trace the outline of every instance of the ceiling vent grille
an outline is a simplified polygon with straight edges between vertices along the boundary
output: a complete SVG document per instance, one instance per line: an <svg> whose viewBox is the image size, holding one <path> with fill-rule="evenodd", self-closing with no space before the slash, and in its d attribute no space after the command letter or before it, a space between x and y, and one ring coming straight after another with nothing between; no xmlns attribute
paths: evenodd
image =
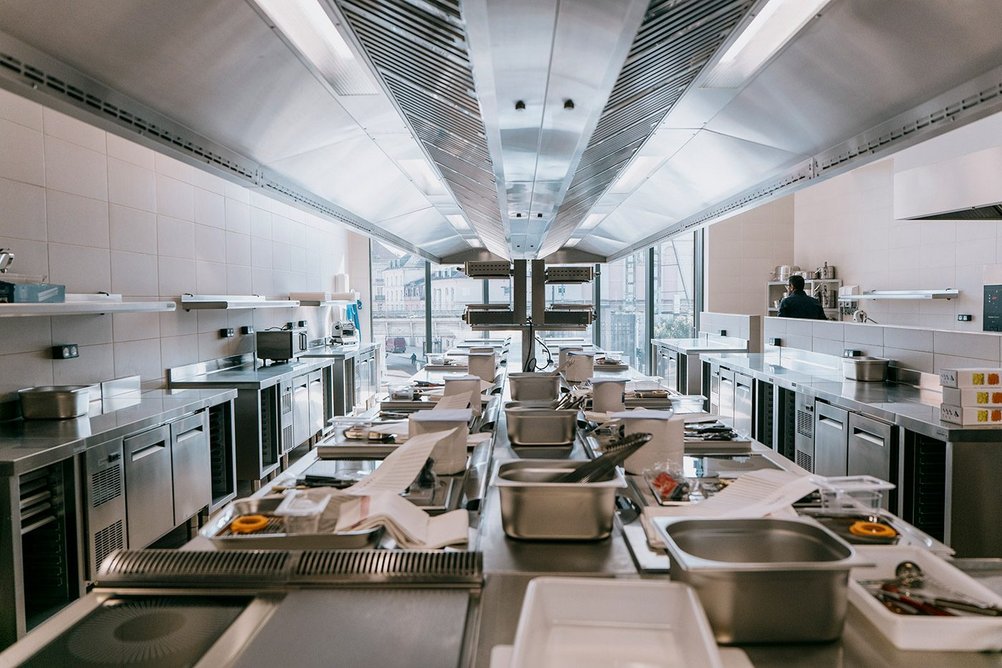
<svg viewBox="0 0 1002 668"><path fill-rule="evenodd" d="M489 250L504 257L509 253L502 231L495 178L479 108L458 0L423 2L416 0L337 0L337 4L381 76L412 130L438 168L474 228Z"/></svg>
<svg viewBox="0 0 1002 668"><path fill-rule="evenodd" d="M577 169L574 178L541 250L542 256L555 251L582 221L589 210L608 189L689 86L706 63L752 6L752 0L717 0L705 1L656 0L650 5L608 101Z"/></svg>

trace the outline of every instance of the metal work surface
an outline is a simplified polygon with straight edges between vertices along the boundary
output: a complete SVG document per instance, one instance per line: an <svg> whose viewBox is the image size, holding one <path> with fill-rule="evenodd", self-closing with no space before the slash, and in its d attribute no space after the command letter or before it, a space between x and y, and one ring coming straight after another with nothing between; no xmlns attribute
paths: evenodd
<svg viewBox="0 0 1002 668"><path fill-rule="evenodd" d="M942 422L939 418L942 393L901 383L883 382L860 382L848 380L843 377L841 369L817 364L798 358L795 353L779 351L751 354L736 353L710 354L704 359L715 365L745 373L758 379L803 392L844 408L886 421L934 438L950 441L979 442L999 442L1000 431L997 426L965 426ZM833 356L825 356L836 361L841 359Z"/></svg>
<svg viewBox="0 0 1002 668"><path fill-rule="evenodd" d="M0 423L0 475L14 475L65 459L106 441L151 427L188 413L229 401L236 397L236 390L218 389L198 390L156 390L148 392L122 395L91 403L91 413L77 418L58 420L13 420Z"/></svg>

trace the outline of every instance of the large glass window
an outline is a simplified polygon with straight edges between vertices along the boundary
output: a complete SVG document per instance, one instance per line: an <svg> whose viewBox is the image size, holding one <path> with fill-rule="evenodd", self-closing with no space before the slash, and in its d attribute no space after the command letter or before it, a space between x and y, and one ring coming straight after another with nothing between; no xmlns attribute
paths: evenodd
<svg viewBox="0 0 1002 668"><path fill-rule="evenodd" d="M694 264L695 233L688 233L656 244L654 248L654 283L656 287L653 338L690 338L694 332L694 319L695 287Z"/></svg>
<svg viewBox="0 0 1002 668"><path fill-rule="evenodd" d="M483 303L483 281L479 279L471 279L454 265L441 265L433 264L431 268L432 308L432 352L444 352L454 347L456 343L472 337L472 329L462 319L467 304Z"/></svg>
<svg viewBox="0 0 1002 668"><path fill-rule="evenodd" d="M647 249L606 264L601 273L601 330L600 341L603 348L610 351L621 351L624 360L639 370L645 370L650 347L646 332Z"/></svg>
<svg viewBox="0 0 1002 668"><path fill-rule="evenodd" d="M391 384L396 380L407 379L423 364L425 341L425 260L412 254L400 251L372 239L371 252L373 302L372 316L374 340L383 342L386 359L386 380Z"/></svg>

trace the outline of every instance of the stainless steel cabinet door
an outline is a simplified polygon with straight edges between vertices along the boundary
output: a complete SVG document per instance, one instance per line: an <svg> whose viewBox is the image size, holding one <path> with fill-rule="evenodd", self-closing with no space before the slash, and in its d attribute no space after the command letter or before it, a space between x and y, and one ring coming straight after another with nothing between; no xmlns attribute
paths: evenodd
<svg viewBox="0 0 1002 668"><path fill-rule="evenodd" d="M734 371L727 369L721 369L719 381L719 395L718 399L719 403L719 416L721 421L728 425L733 426L734 418Z"/></svg>
<svg viewBox="0 0 1002 668"><path fill-rule="evenodd" d="M124 439L127 523L130 549L142 549L174 528L172 469L169 425L159 427Z"/></svg>
<svg viewBox="0 0 1002 668"><path fill-rule="evenodd" d="M310 415L309 376L305 375L292 379L293 426L293 443L283 443L283 452L287 452L302 443L309 438Z"/></svg>
<svg viewBox="0 0 1002 668"><path fill-rule="evenodd" d="M826 476L846 476L848 444L848 411L823 403L817 402L815 409L815 473Z"/></svg>
<svg viewBox="0 0 1002 668"><path fill-rule="evenodd" d="M740 374L734 374L734 415L733 426L734 430L743 435L750 436L752 432L753 424L753 381L751 377Z"/></svg>
<svg viewBox="0 0 1002 668"><path fill-rule="evenodd" d="M309 374L308 381L308 397L309 405L308 438L323 430L325 421L324 418L325 413L324 408L324 392L322 374L319 370Z"/></svg>
<svg viewBox="0 0 1002 668"><path fill-rule="evenodd" d="M171 423L171 455L173 471L174 521L175 526L185 521L210 504L212 495L210 449L209 445L208 426L205 412L200 412Z"/></svg>
<svg viewBox="0 0 1002 668"><path fill-rule="evenodd" d="M896 426L853 413L849 417L847 473L851 475L869 475L898 484L895 468L892 464L897 438ZM891 504L897 500L896 491L884 495L883 504L884 508L895 507Z"/></svg>

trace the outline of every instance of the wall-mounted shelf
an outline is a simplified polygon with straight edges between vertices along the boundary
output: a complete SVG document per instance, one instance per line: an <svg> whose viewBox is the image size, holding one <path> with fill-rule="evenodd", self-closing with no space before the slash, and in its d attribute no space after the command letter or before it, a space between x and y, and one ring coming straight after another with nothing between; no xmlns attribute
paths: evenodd
<svg viewBox="0 0 1002 668"><path fill-rule="evenodd" d="M75 315L97 315L111 313L134 312L167 312L176 310L177 306L174 301L136 302L123 302L121 294L67 294L65 302L51 303L0 303L0 317L19 317Z"/></svg>
<svg viewBox="0 0 1002 668"><path fill-rule="evenodd" d="M358 299L358 293L354 291L342 293L326 293L316 292L290 293L289 298L291 300L298 301L301 306L323 307L324 306L341 306L355 303Z"/></svg>
<svg viewBox="0 0 1002 668"><path fill-rule="evenodd" d="M856 295L845 295L838 298L839 302L848 303L867 300L917 300L940 299L951 299L959 296L959 290L949 288L938 290L875 290Z"/></svg>
<svg viewBox="0 0 1002 668"><path fill-rule="evenodd" d="M180 299L182 308L189 311L193 309L225 309L229 310L242 309L271 308L291 308L300 306L300 301L287 299L279 300L269 300L257 295L203 295L183 294Z"/></svg>

